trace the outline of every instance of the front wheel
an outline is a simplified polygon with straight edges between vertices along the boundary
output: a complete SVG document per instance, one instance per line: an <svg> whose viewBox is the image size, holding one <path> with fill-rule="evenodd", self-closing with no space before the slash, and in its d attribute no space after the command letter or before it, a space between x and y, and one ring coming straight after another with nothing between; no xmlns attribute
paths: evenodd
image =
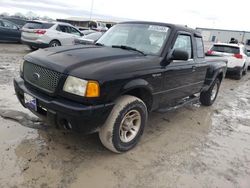
<svg viewBox="0 0 250 188"><path fill-rule="evenodd" d="M133 148L138 142L140 138L143 133L147 120L148 113L147 108L144 102L138 98L133 96L128 95L124 95L117 100L115 105L113 109L105 123L101 128L99 132L99 137L103 145L108 149L116 153L120 153L125 152Z"/></svg>
<svg viewBox="0 0 250 188"><path fill-rule="evenodd" d="M220 85L221 82L219 78L216 78L215 80L209 89L206 91L201 92L200 96L200 100L201 104L207 106L211 106L213 104L217 97L219 91Z"/></svg>

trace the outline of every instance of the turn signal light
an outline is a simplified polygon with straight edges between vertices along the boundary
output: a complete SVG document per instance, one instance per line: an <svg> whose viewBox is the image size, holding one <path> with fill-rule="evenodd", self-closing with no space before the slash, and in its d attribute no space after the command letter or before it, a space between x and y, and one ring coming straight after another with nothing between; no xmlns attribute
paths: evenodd
<svg viewBox="0 0 250 188"><path fill-rule="evenodd" d="M86 97L99 97L100 95L100 87L98 82L94 81L88 81L87 86L86 93Z"/></svg>

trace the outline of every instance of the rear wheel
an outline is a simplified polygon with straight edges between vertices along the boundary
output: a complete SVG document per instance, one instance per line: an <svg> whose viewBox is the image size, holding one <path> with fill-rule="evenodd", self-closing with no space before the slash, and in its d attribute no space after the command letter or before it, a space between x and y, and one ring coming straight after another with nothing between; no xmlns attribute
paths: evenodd
<svg viewBox="0 0 250 188"><path fill-rule="evenodd" d="M243 72L243 69L245 68L241 68L236 74L236 77L234 77L238 80L240 80L242 78L244 70Z"/></svg>
<svg viewBox="0 0 250 188"><path fill-rule="evenodd" d="M248 66L247 68L245 64L244 68L243 75L246 75L248 70Z"/></svg>
<svg viewBox="0 0 250 188"><path fill-rule="evenodd" d="M99 136L102 143L105 147L112 151L116 153L120 153L125 152L133 148L138 142L143 132L147 119L148 114L146 105L143 101L136 97L127 95L121 97L117 100L115 105L113 109L105 123L101 128L99 132Z"/></svg>
<svg viewBox="0 0 250 188"><path fill-rule="evenodd" d="M61 43L60 42L56 40L52 40L49 44L49 47L54 47L61 46Z"/></svg>
<svg viewBox="0 0 250 188"><path fill-rule="evenodd" d="M221 82L219 78L216 78L215 80L209 89L209 90L201 92L200 96L200 100L201 104L207 106L211 106L213 104L217 97L219 91L220 85Z"/></svg>

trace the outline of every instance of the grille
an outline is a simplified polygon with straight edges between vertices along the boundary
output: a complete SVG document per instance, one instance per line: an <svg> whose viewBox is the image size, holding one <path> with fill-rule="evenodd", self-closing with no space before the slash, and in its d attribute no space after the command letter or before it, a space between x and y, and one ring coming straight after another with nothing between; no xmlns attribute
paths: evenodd
<svg viewBox="0 0 250 188"><path fill-rule="evenodd" d="M38 88L50 93L54 93L58 84L61 74L55 71L42 67L38 65L33 64L26 61L24 64L24 79L30 84Z"/></svg>

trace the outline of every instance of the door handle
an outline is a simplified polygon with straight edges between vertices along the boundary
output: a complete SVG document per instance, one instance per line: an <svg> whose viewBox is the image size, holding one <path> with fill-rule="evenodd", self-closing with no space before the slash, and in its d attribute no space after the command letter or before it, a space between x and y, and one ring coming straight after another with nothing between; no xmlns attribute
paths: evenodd
<svg viewBox="0 0 250 188"><path fill-rule="evenodd" d="M192 72L196 71L196 66L192 66Z"/></svg>

